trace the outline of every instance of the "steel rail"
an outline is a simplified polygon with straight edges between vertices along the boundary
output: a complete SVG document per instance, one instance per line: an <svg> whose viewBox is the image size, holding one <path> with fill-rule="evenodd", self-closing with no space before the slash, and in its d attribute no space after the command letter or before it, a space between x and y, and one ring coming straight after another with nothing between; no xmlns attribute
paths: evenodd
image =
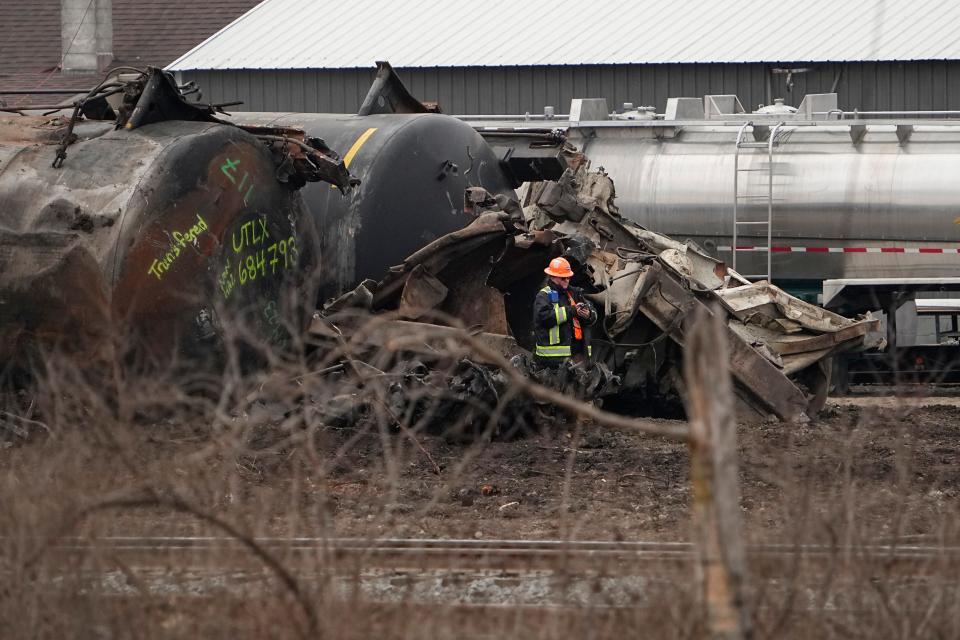
<svg viewBox="0 0 960 640"><path fill-rule="evenodd" d="M488 615L490 605L500 605L512 615L520 605L534 612L542 610L576 612L657 606L658 585L674 585L688 581L698 557L695 547L689 542L381 538L265 537L254 539L268 553L277 555L308 593L329 593L331 598L360 596L370 605L454 607L459 611L481 610ZM55 595L58 588L73 589L78 585L101 597L130 596L252 597L276 593L276 582L238 539L222 537L158 536L116 536L96 539L70 537L43 541L51 558L41 580ZM852 576L880 576L919 591L945 583L952 584L960 558L960 547L915 544L903 545L877 544L847 546L766 544L747 547L747 560L761 589L783 589L784 579L813 585L840 566L852 567ZM840 582L832 591L854 603L859 584ZM0 579L12 581L22 578L18 572L0 569ZM129 575L137 576L133 587Z"/></svg>
<svg viewBox="0 0 960 640"><path fill-rule="evenodd" d="M380 539L304 537L263 537L254 539L257 544L267 549L284 549L298 551L362 552L381 554L414 555L454 554L471 555L511 555L640 556L682 557L692 556L696 548L688 542L627 541L509 540L386 538ZM960 557L960 546L874 544L837 546L814 544L780 544L747 545L747 553L756 556L859 556L882 557L894 559ZM99 538L63 538L51 545L51 549L66 550L102 549L119 550L201 550L242 548L241 542L233 538L194 536L111 536Z"/></svg>

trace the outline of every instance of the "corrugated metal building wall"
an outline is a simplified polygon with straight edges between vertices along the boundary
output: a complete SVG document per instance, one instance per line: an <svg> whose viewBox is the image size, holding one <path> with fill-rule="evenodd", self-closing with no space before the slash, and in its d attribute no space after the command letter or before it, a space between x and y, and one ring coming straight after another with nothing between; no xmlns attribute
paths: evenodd
<svg viewBox="0 0 960 640"><path fill-rule="evenodd" d="M777 64L735 63L495 67L440 67L396 69L413 95L422 100L437 100L445 112L459 114L503 114L542 113L544 105L554 106L557 113L566 113L571 99L605 97L612 109L626 102L653 106L661 112L668 97L734 93L749 111L780 96L795 107L805 94L829 92L836 86L840 107L849 110L960 110L960 61L914 61L908 62L784 63ZM329 70L229 70L181 72L185 80L197 80L203 91L203 101L216 103L243 100L245 104L235 110L353 113L357 110L375 74L374 68ZM793 74L792 92L786 90L784 73L770 73L772 68L808 68L809 72Z"/></svg>

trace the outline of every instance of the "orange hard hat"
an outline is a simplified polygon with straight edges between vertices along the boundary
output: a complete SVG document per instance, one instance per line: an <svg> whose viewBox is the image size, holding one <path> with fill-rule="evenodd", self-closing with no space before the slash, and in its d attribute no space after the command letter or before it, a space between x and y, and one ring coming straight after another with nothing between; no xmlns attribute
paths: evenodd
<svg viewBox="0 0 960 640"><path fill-rule="evenodd" d="M544 269L545 273L551 276L565 278L569 278L574 275L569 262L564 258L558 257L553 259L552 259L548 267Z"/></svg>

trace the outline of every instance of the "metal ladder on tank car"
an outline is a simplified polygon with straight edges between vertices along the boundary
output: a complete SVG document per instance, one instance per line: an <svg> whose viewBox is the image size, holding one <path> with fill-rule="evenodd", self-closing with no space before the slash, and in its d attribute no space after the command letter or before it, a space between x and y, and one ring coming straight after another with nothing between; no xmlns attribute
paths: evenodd
<svg viewBox="0 0 960 640"><path fill-rule="evenodd" d="M766 229L766 245L761 251L766 253L766 273L742 274L746 279L772 281L772 240L774 165L774 149L779 146L778 135L785 122L779 122L772 128L766 141L758 142L748 142L743 139L747 128L754 126L752 121L743 124L738 131L734 159L734 189L733 228L731 248L733 270L737 270L737 258L738 252L747 250L756 252L758 248L740 248L738 244L740 227L761 227ZM754 172L767 170L767 189L765 195L741 193L741 185L740 174L746 172ZM740 168L740 153L742 149L767 149L768 166L756 168ZM742 211L740 205L742 201L754 201L765 198L767 205L767 216L765 220L741 220ZM750 184L747 179L743 183Z"/></svg>

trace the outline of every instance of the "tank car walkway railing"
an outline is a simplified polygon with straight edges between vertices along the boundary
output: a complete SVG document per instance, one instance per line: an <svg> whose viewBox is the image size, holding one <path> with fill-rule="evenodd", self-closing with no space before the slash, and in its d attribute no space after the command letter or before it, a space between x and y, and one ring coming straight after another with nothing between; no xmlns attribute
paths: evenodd
<svg viewBox="0 0 960 640"><path fill-rule="evenodd" d="M744 250L739 247L740 227L749 227L766 232L766 245L761 249L766 255L766 273L742 274L747 279L772 281L772 251L774 164L774 149L779 146L778 133L785 123L779 122L770 130L767 140L759 142L749 142L744 138L748 128L753 126L753 121L748 121L739 128L736 140L736 147L734 157L734 181L733 227L731 248L733 269L738 271L737 262L738 253ZM741 190L741 185L749 186L750 180L740 180L740 173L765 171L767 172L767 186L765 194L756 194L746 193ZM755 167L741 168L740 163L741 149L767 149L768 163L767 168ZM741 204L765 199L767 205L766 220L741 220L743 212ZM750 251L758 251L755 247Z"/></svg>
<svg viewBox="0 0 960 640"><path fill-rule="evenodd" d="M828 120L832 119L839 120L858 120L864 118L912 118L916 119L925 118L960 118L960 111L956 110L887 110L863 111L855 109L850 111L837 109L824 112L812 112L813 117L823 116Z"/></svg>

